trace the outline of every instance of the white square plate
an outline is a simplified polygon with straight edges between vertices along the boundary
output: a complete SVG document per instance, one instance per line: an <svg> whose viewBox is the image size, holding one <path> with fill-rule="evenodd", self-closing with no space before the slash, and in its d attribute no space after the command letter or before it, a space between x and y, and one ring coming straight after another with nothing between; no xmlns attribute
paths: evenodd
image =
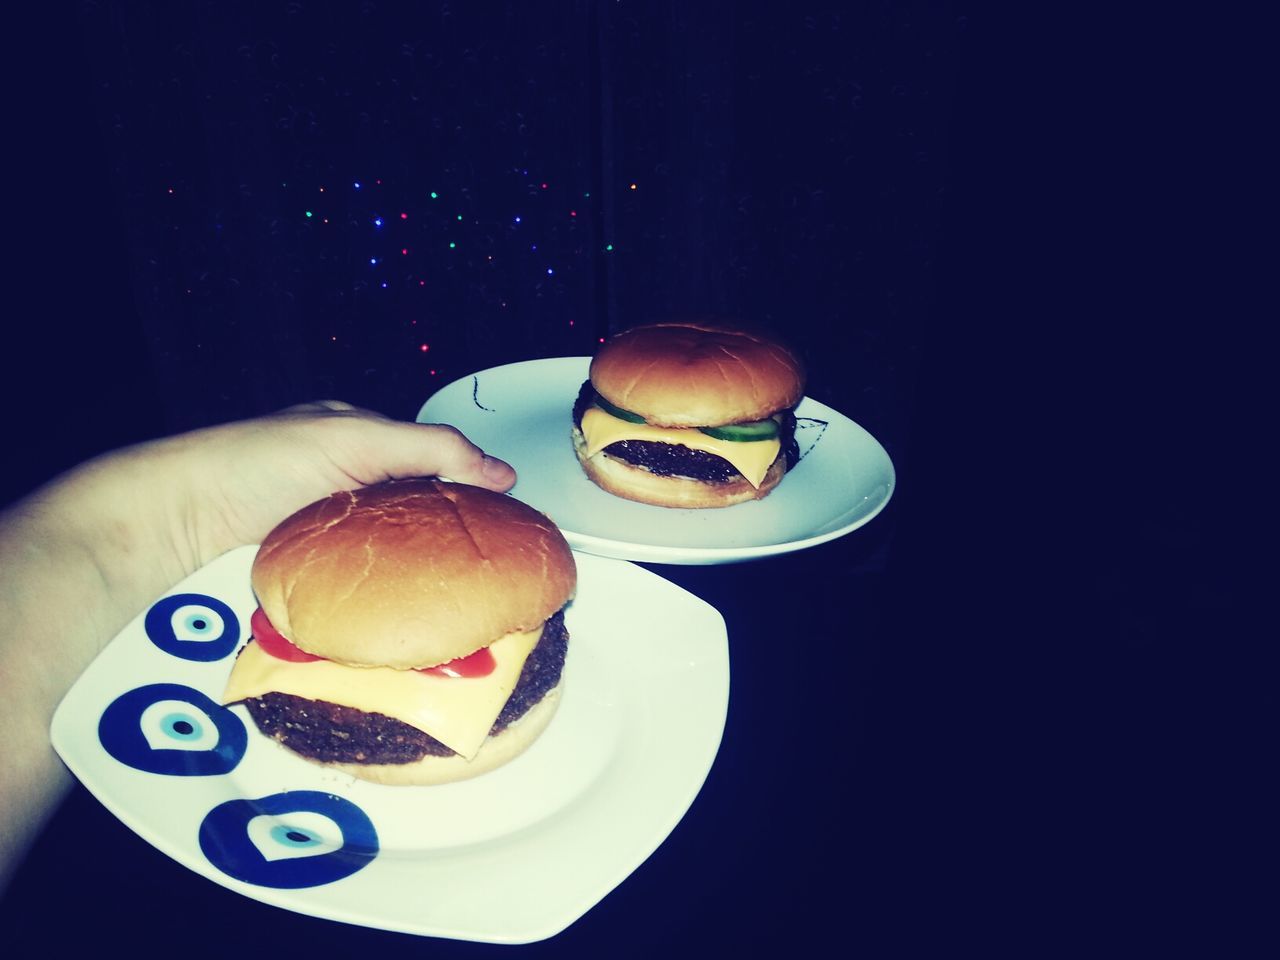
<svg viewBox="0 0 1280 960"><path fill-rule="evenodd" d="M259 733L244 708L217 705L236 651L246 639L255 602L248 577L256 546L224 555L180 584L127 627L86 670L61 703L51 725L52 744L74 774L120 820L167 855L213 881L260 901L309 915L401 932L489 942L529 942L555 935L584 914L646 859L675 827L697 795L717 753L725 721L730 684L724 620L714 608L678 587L630 563L576 553L580 585L565 615L570 637L561 706L545 734L510 765L469 781L432 787L393 787L367 783L305 761Z"/></svg>

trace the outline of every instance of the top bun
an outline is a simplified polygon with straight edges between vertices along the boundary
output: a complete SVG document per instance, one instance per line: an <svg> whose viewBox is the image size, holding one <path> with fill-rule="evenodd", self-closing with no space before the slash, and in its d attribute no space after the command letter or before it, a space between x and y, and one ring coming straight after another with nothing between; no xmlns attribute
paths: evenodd
<svg viewBox="0 0 1280 960"><path fill-rule="evenodd" d="M601 347L591 362L589 376L595 390L613 405L643 416L648 423L663 427L698 427L759 420L796 405L803 397L804 375L799 359L786 348L764 336L736 326L715 321L673 321L635 327L616 335Z"/></svg>
<svg viewBox="0 0 1280 960"><path fill-rule="evenodd" d="M252 587L271 625L304 651L341 663L402 668L432 666L473 652L509 633L536 629L572 597L577 579L571 550L557 527L538 511L508 496L460 483L423 479L386 482L336 494L300 509L266 536L252 566Z"/></svg>

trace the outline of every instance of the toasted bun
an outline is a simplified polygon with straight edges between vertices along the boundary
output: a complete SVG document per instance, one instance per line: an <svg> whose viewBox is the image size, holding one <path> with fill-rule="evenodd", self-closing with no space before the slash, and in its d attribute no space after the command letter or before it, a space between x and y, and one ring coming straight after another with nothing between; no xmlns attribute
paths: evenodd
<svg viewBox="0 0 1280 960"><path fill-rule="evenodd" d="M759 488L753 487L745 478L724 482L708 482L687 478L660 475L630 464L601 451L590 457L585 457L586 445L581 429L574 427L572 434L575 453L586 474L597 486L619 497L657 506L684 508L707 508L724 507L766 496L784 477L786 470L785 458L780 454L763 478Z"/></svg>
<svg viewBox="0 0 1280 960"><path fill-rule="evenodd" d="M636 327L616 335L600 348L590 364L589 377L596 391L614 405L643 416L647 422L664 427L710 426L757 420L795 406L803 397L804 375L799 359L783 346L763 336L717 322L663 322Z"/></svg>
<svg viewBox="0 0 1280 960"><path fill-rule="evenodd" d="M544 731L558 708L561 689L559 685L551 690L516 722L504 729L501 733L486 740L474 757L469 761L458 755L444 757L428 756L418 761L404 764L325 763L326 767L343 771L357 778L389 785L435 785L467 779L490 771L509 762L527 749Z"/></svg>
<svg viewBox="0 0 1280 960"><path fill-rule="evenodd" d="M435 665L468 654L509 633L535 629L567 602L576 587L576 568L568 543L550 519L512 497L464 484L425 479L388 482L334 495L301 509L273 529L264 540L252 567L252 588L272 625L302 650L340 663L410 668Z"/></svg>

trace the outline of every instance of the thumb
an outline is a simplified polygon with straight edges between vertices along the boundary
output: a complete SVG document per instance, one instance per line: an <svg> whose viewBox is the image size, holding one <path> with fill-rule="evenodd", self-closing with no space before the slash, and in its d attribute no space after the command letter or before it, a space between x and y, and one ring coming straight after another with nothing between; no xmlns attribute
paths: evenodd
<svg viewBox="0 0 1280 960"><path fill-rule="evenodd" d="M511 488L516 482L516 471L504 461L487 455L455 427L445 424L422 424L383 420L377 433L377 446L369 463L379 479L399 479L422 476L437 476L502 492ZM366 435L372 439L375 432L369 431Z"/></svg>

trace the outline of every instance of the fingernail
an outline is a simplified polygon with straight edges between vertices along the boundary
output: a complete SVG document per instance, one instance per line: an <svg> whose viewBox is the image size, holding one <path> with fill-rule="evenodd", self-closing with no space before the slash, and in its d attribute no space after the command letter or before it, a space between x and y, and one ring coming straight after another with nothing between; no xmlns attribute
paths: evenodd
<svg viewBox="0 0 1280 960"><path fill-rule="evenodd" d="M486 454L483 459L482 472L487 478L495 480L503 480L507 478L511 469L509 465L502 461Z"/></svg>

